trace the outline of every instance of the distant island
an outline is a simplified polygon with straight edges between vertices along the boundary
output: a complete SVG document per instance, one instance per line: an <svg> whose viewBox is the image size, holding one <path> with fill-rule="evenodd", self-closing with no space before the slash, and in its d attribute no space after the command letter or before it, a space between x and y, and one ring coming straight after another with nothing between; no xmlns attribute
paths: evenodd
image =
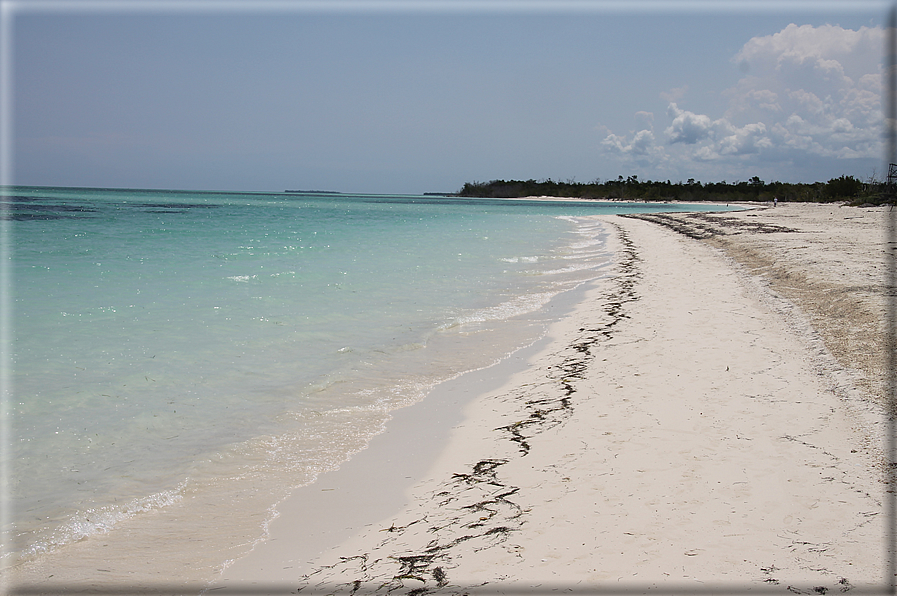
<svg viewBox="0 0 897 596"><path fill-rule="evenodd" d="M822 202L847 201L858 205L894 202L894 194L887 184L873 179L865 183L851 176L842 176L825 182L799 183L765 182L755 176L748 180L731 183L723 182L703 184L693 179L683 182L639 180L635 175L624 178L620 176L615 180L580 183L571 181L563 182L551 180L493 180L489 182L467 182L456 195L461 197L496 198L536 197L541 196L607 200L687 201L692 202L706 201L723 202L750 201L770 202L774 200L801 202Z"/></svg>
<svg viewBox="0 0 897 596"><path fill-rule="evenodd" d="M284 193L297 194L342 194L341 192L335 191L311 190L285 190Z"/></svg>

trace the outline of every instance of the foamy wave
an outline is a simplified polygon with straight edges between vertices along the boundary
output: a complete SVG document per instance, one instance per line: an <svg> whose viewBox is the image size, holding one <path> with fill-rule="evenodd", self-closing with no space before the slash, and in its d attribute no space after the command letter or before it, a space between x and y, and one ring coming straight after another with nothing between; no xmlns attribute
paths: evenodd
<svg viewBox="0 0 897 596"><path fill-rule="evenodd" d="M608 253L602 250L597 251L581 252L567 255L563 255L561 258L565 260L574 260L593 259L600 258L609 259Z"/></svg>
<svg viewBox="0 0 897 596"><path fill-rule="evenodd" d="M121 507L108 506L82 511L75 514L65 523L45 542L40 542L31 546L26 553L31 555L49 551L54 548L75 542L96 534L106 533L113 529L116 524L139 514L161 509L182 500L187 482L183 482L175 489L163 491L141 498L134 499Z"/></svg>
<svg viewBox="0 0 897 596"><path fill-rule="evenodd" d="M248 283L252 279L256 279L258 275L252 275L250 276L247 275L243 276L230 276L226 278L238 282L244 283Z"/></svg>
<svg viewBox="0 0 897 596"><path fill-rule="evenodd" d="M592 237L588 239L580 242L575 242L570 245L570 249L579 250L595 246L599 246L604 244L603 240L599 238Z"/></svg>
<svg viewBox="0 0 897 596"><path fill-rule="evenodd" d="M579 217L571 216L561 216L557 218L577 224L577 228L572 233L584 237L581 241L572 243L569 247L574 250L581 250L590 247L604 245L605 243L601 235L606 229L603 224Z"/></svg>
<svg viewBox="0 0 897 596"><path fill-rule="evenodd" d="M391 385L358 391L355 395L364 396L373 400L368 404L344 408L338 408L327 412L327 414L354 411L365 411L388 412L392 411L399 407L403 407L421 401L441 380L414 378Z"/></svg>
<svg viewBox="0 0 897 596"><path fill-rule="evenodd" d="M527 313L537 311L555 296L556 292L542 292L518 297L490 308L483 309L457 319L457 324L477 323L492 320L501 320Z"/></svg>
<svg viewBox="0 0 897 596"><path fill-rule="evenodd" d="M591 269L596 267L596 263L590 262L578 263L580 264L571 265L557 269L544 271L528 271L527 273L534 275L556 275L586 270Z"/></svg>
<svg viewBox="0 0 897 596"><path fill-rule="evenodd" d="M500 258L499 260L503 262L514 263L522 262L525 263L534 263L539 261L539 257L532 256L534 257L518 257Z"/></svg>

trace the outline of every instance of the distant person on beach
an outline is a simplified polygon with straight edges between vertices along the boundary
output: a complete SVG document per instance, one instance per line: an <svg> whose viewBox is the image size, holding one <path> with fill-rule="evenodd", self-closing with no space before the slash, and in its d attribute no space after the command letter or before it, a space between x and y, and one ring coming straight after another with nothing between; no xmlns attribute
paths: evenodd
<svg viewBox="0 0 897 596"><path fill-rule="evenodd" d="M774 197L774 207L777 207L778 200L777 197Z"/></svg>

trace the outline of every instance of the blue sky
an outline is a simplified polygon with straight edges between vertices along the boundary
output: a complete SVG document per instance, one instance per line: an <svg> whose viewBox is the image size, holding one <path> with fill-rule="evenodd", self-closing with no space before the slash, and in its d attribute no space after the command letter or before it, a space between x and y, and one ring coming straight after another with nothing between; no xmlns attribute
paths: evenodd
<svg viewBox="0 0 897 596"><path fill-rule="evenodd" d="M34 185L231 190L307 189L381 193L415 193L458 190L464 182L527 178L586 181L636 175L641 179L704 180L824 181L844 174L864 178L882 174L881 69L886 3L866 2L536 2L468 2L240 3L45 2L4 2L9 60L12 183Z"/></svg>

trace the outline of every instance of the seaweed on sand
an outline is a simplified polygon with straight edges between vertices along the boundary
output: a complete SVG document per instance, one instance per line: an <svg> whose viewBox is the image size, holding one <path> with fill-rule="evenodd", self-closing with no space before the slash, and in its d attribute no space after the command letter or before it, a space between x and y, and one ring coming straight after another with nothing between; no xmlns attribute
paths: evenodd
<svg viewBox="0 0 897 596"><path fill-rule="evenodd" d="M416 596L438 592L458 594L476 586L455 585L450 579L455 559L462 555L456 547L463 544L475 552L504 544L523 525L526 512L517 501L521 490L501 477L501 469L511 461L507 458L483 457L471 465L468 471L455 473L432 492L432 501L427 514L404 525L385 528L385 538L368 553L342 558L335 564L319 568L301 579L300 592L336 594L389 594L396 592ZM544 382L520 387L499 399L520 404L513 422L496 428L517 446L517 458L527 456L537 435L564 423L573 411L577 380L582 380L595 355L595 345L613 339L615 326L627 318L626 305L640 298L634 289L640 277L636 249L623 229L616 226L622 247L618 257L618 269L611 286L602 298L602 323L594 328L581 328L571 343L555 354L558 363L550 365Z"/></svg>

